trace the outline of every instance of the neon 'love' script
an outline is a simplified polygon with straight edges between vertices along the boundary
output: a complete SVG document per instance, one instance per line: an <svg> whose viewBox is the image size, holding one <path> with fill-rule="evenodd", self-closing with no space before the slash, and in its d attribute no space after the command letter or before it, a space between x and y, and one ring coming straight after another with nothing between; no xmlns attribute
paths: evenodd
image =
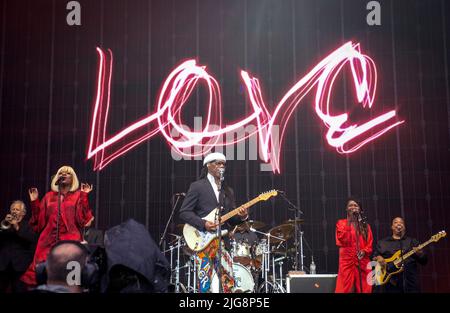
<svg viewBox="0 0 450 313"><path fill-rule="evenodd" d="M340 153L352 153L405 121L397 119L395 110L386 112L359 123L349 120L349 114L344 112L336 115L331 114L331 96L334 82L345 66L350 66L357 102L368 110L373 106L377 79L375 64L371 58L362 54L359 43L347 42L327 56L293 86L282 98L271 113L264 101L258 79L250 75L245 71L241 71L241 79L246 88L246 95L251 106L250 114L237 122L223 126L221 95L218 82L207 72L206 67L197 65L196 60L187 60L174 69L165 80L158 96L156 110L113 135L107 136L108 115L110 103L113 56L110 49L108 53L97 47L97 52L99 57L95 98L88 146L87 159L94 158L94 170L101 170L111 162L131 149L158 134L163 135L170 147L175 149L180 154L194 157L199 154L205 154L219 145L234 144L253 135L258 136L259 145L265 162L270 163L274 173L280 173L280 154L281 148L276 149L272 134L274 125L280 125L280 147L291 115L305 96L310 92L315 92L314 103L315 112L327 129L325 137L328 144ZM208 94L206 106L206 120L201 131L191 131L183 127L181 113L191 94L200 82L205 84ZM255 130L241 138L223 142L218 140L224 135L248 124L256 125ZM200 152L194 152L188 147L201 147Z"/></svg>

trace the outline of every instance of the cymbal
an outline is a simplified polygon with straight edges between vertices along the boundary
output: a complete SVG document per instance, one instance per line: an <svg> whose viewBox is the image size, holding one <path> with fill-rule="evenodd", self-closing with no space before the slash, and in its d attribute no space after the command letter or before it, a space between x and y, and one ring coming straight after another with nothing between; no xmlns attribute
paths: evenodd
<svg viewBox="0 0 450 313"><path fill-rule="evenodd" d="M248 233L250 226L246 223L245 222L236 226L235 227L233 230L233 232L243 232L247 231Z"/></svg>
<svg viewBox="0 0 450 313"><path fill-rule="evenodd" d="M236 231L244 232L245 231L250 231L250 227L256 229L260 229L266 226L266 224L262 222L258 221L250 220L245 222L244 222L241 224L236 226Z"/></svg>
<svg viewBox="0 0 450 313"><path fill-rule="evenodd" d="M254 228L255 229L260 229L266 226L266 224L260 221L250 220L249 219L246 223L250 225L250 227Z"/></svg>
<svg viewBox="0 0 450 313"><path fill-rule="evenodd" d="M194 250L193 252L184 241L185 240L181 240L180 243L180 247L179 247L182 253L187 256L191 256L194 254ZM170 242L169 243L169 247L173 248L175 251L178 247L176 244L178 243L178 239L180 236L173 234L169 233L168 235L175 237L179 237L174 239Z"/></svg>
<svg viewBox="0 0 450 313"><path fill-rule="evenodd" d="M260 221L248 220L247 223L251 225L250 226L254 228L255 229L260 229L267 225L266 224Z"/></svg>
<svg viewBox="0 0 450 313"><path fill-rule="evenodd" d="M304 223L304 219L296 219L295 221L292 219L290 219L285 221L284 220L283 224L290 224L294 225L294 223L298 224L302 224Z"/></svg>
<svg viewBox="0 0 450 313"><path fill-rule="evenodd" d="M180 237L181 237L180 235L171 233L167 233L168 236L165 238L170 238L171 240L167 243L170 245L175 245Z"/></svg>
<svg viewBox="0 0 450 313"><path fill-rule="evenodd" d="M269 231L270 235L278 237L284 239L282 240L286 240L292 237L294 230L294 226L291 224L283 224L273 228ZM277 243L281 241L280 239L271 237L270 240L271 243Z"/></svg>

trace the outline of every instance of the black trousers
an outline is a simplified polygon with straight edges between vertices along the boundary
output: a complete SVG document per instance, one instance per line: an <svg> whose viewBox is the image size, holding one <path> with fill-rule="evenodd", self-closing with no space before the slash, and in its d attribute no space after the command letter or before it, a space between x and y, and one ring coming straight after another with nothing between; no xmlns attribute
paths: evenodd
<svg viewBox="0 0 450 313"><path fill-rule="evenodd" d="M25 271L16 271L10 263L5 270L0 271L0 293L19 293L26 292L26 287L24 283L19 279Z"/></svg>

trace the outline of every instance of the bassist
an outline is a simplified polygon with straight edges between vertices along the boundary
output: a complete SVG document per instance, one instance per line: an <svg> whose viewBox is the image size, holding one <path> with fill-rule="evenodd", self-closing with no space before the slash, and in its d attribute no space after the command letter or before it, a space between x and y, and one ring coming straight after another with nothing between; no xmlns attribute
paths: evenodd
<svg viewBox="0 0 450 313"><path fill-rule="evenodd" d="M385 260L391 257L396 252L400 250L402 251L401 256L411 250L415 251L414 255L408 258L404 262L404 271L395 275L384 285L375 287L375 292L396 293L415 293L420 292L420 287L418 275L418 264L423 265L427 264L427 256L423 251L416 248L419 244L418 240L405 235L406 231L404 219L400 217L393 218L391 229L393 235L378 241L374 254L374 260L378 262L384 267Z"/></svg>

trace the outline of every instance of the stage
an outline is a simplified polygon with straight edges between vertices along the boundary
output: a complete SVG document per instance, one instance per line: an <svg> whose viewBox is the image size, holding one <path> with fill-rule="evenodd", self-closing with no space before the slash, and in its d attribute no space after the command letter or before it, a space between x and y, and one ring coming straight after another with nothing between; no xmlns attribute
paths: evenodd
<svg viewBox="0 0 450 313"><path fill-rule="evenodd" d="M92 243L104 248L108 231L131 220L148 232L149 239L143 235L166 260L170 270L167 292L195 294L199 292L195 257L184 230L187 223L179 213L192 191L189 186L200 178L206 155L217 151L226 156L225 183L233 189L234 208L245 205L249 215L242 232L252 233L253 239L228 239L223 248L230 252L229 269L240 281L240 291L256 294L334 292L340 260L337 232L337 220L346 219L347 198L357 195L373 240L367 262L371 261L378 241L392 235L393 218L403 217L406 234L420 243L432 241L423 248L429 260L419 267L417 276L422 293L450 293L450 243L439 232L448 230L450 189L450 3L443 0L316 0L152 0L119 1L3 0L0 4L0 116L1 220L5 219L13 200L23 200L29 219L35 211L28 189L36 188L42 200L61 166L72 166L88 200L93 221L89 228ZM82 237L88 237L88 227L78 227ZM313 282L300 279L312 274Z"/></svg>

